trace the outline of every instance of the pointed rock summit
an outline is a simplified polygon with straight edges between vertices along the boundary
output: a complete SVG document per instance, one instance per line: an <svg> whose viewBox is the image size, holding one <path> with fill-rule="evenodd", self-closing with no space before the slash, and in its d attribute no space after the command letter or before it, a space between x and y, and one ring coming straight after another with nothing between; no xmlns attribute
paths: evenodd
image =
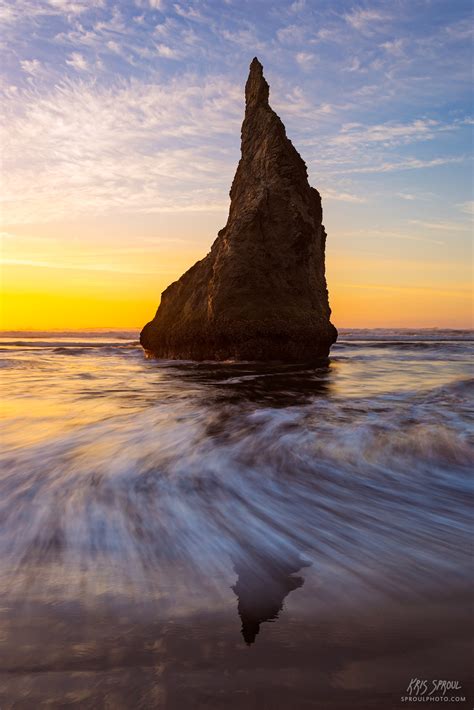
<svg viewBox="0 0 474 710"><path fill-rule="evenodd" d="M140 342L148 353L160 358L210 360L308 361L327 357L331 345L337 338L337 330L331 323L325 275L325 247L326 235L322 220L321 198L317 190L308 184L306 165L286 135L283 123L269 105L269 87L258 59L254 57L245 89L246 107L242 130L241 157L230 192L231 203L227 224L219 233L208 254L162 293L161 303L153 320L142 329Z"/></svg>

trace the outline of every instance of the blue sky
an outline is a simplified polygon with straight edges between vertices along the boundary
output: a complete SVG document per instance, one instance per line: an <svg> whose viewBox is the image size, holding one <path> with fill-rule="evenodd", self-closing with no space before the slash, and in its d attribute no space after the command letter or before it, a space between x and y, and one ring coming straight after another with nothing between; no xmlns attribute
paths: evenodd
<svg viewBox="0 0 474 710"><path fill-rule="evenodd" d="M113 249L143 249L154 239L158 250L171 241L189 252L190 263L205 254L218 229L225 223L230 185L238 159L244 84L251 58L258 55L271 88L270 101L285 123L289 135L307 163L310 181L322 194L331 260L339 259L338 277L344 288L384 284L381 273L364 274L358 285L340 273L341 260L348 259L347 273L357 271L359 258L384 262L383 274L399 272L390 289L421 281L428 288L470 288L470 216L472 212L472 4L466 0L393 0L389 2L353 2L349 0L299 0L283 2L136 0L130 3L107 0L24 0L0 5L4 146L2 154L4 265L47 268L53 257L70 269L70 240L76 241L75 258L89 254L100 241L104 266L114 262ZM162 273L179 276L179 270L170 257L158 256ZM47 240L63 241L52 251L40 252ZM435 307L425 324L436 324Z"/></svg>

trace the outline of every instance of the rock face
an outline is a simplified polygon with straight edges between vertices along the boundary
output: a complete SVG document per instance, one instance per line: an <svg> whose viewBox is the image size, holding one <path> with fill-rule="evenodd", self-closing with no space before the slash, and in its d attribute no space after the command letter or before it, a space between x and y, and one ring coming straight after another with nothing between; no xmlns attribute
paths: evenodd
<svg viewBox="0 0 474 710"><path fill-rule="evenodd" d="M246 85L246 108L242 131L241 157L230 192L231 203L227 224L219 233L208 254L165 290L155 318L142 329L140 341L147 353L160 358L210 360L309 361L327 357L331 345L338 338L336 329L331 323L325 275L325 247L326 235L322 220L321 198L317 190L308 185L306 165L286 135L284 125L268 104L269 90L259 61L254 57Z"/></svg>

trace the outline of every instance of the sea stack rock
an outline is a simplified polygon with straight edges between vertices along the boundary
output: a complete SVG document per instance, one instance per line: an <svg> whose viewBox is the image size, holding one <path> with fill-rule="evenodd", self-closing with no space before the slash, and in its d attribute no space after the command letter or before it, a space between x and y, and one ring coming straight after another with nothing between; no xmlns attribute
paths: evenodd
<svg viewBox="0 0 474 710"><path fill-rule="evenodd" d="M247 360L301 362L326 358L337 337L337 329L331 324L325 273L325 230L322 224L321 194L308 183L306 165L286 135L284 124L269 105L269 87L258 59L254 57L245 89L246 107L242 128L241 157L230 191L231 202L227 224L219 233L208 254L165 290L155 317L141 331L140 342L148 354L160 358L204 360Z"/></svg>

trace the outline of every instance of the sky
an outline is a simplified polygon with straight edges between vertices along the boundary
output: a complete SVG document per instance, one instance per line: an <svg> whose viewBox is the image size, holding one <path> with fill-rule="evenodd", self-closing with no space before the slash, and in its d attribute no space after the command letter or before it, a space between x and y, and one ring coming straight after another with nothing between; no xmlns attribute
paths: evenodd
<svg viewBox="0 0 474 710"><path fill-rule="evenodd" d="M0 4L1 88L1 329L140 327L154 316L162 290L205 254L227 219L230 187L240 154L240 130L244 109L244 86L251 58L258 55L270 86L270 103L284 121L288 134L308 166L309 180L321 192L327 238L327 276L334 323L340 327L469 327L472 323L472 49L473 7L470 0L392 0L388 2L340 0L177 0L10 0Z"/></svg>

